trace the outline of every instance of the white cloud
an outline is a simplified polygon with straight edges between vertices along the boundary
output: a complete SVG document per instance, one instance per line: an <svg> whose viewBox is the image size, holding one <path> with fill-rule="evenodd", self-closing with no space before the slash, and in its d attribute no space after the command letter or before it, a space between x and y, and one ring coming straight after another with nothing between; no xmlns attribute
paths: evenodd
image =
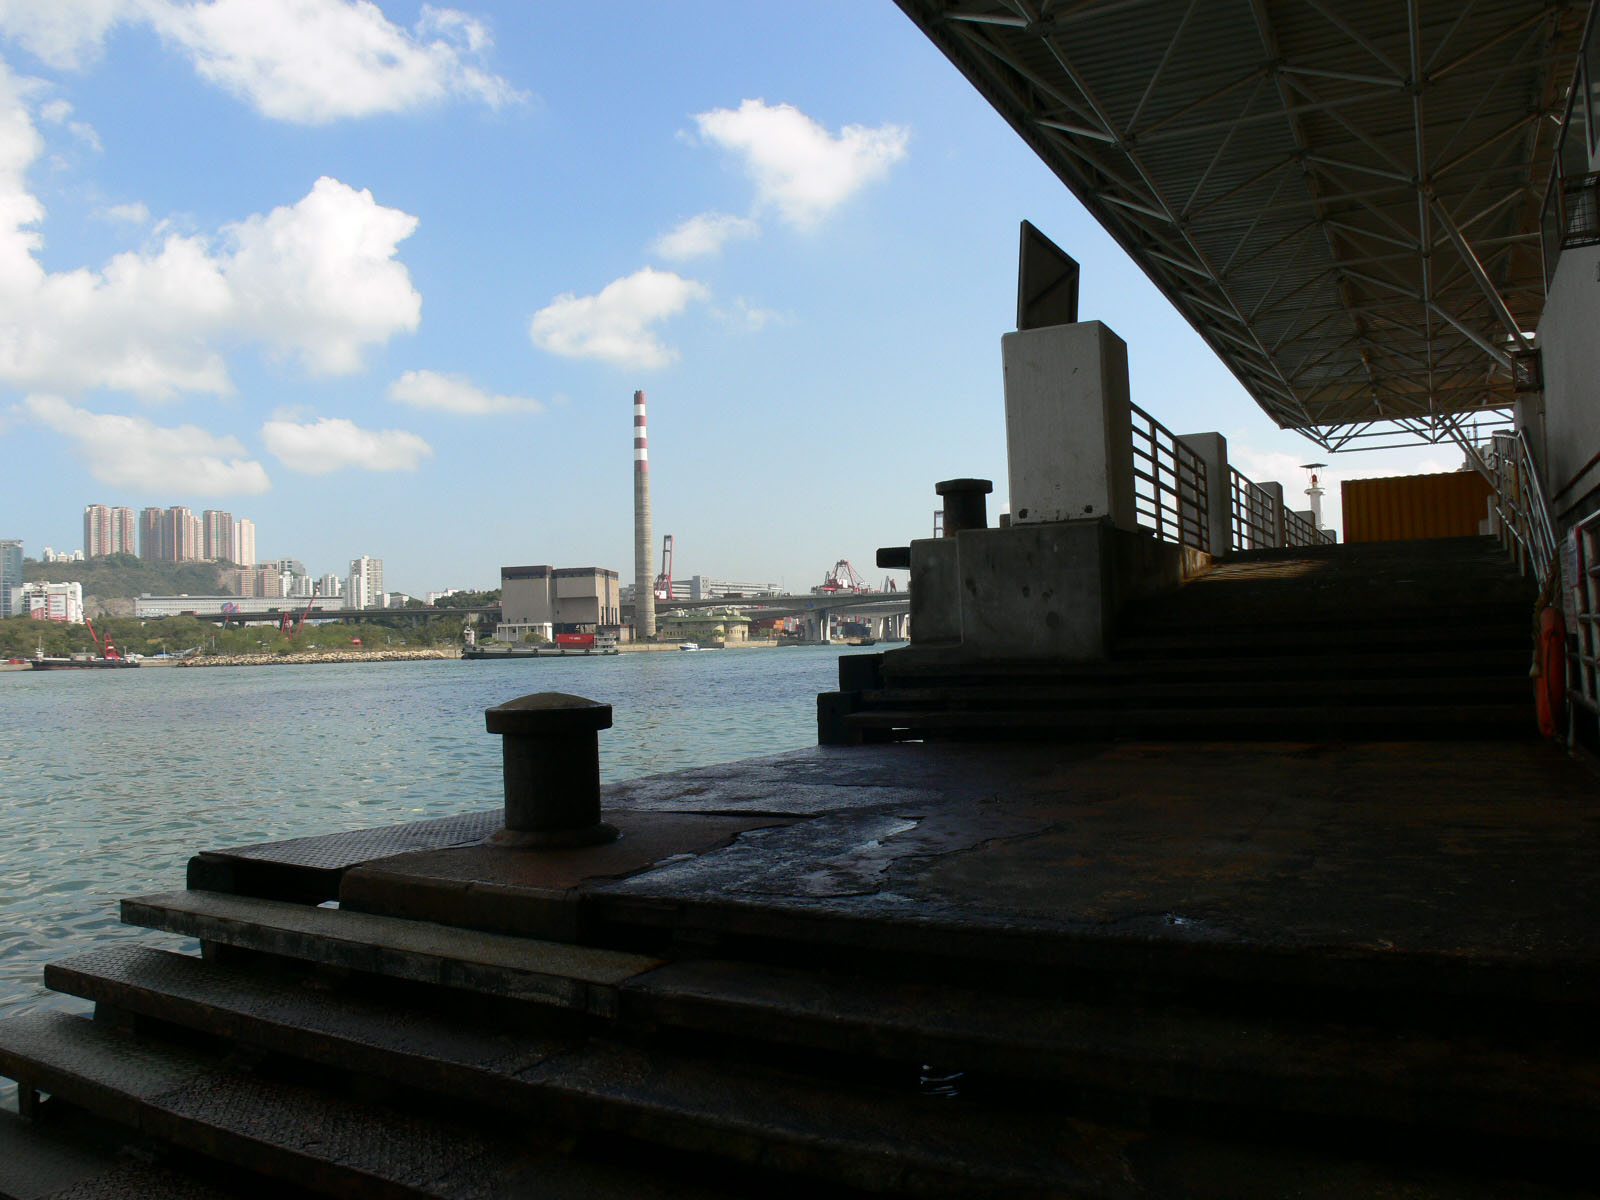
<svg viewBox="0 0 1600 1200"><path fill-rule="evenodd" d="M190 495L203 496L265 493L271 486L262 464L249 458L243 445L231 436L215 436L193 425L161 427L143 417L95 412L73 406L59 397L32 394L21 404L22 413L74 442L94 479L109 485L147 491L170 491L175 487Z"/></svg>
<svg viewBox="0 0 1600 1200"><path fill-rule="evenodd" d="M413 370L406 372L391 384L388 393L392 401L423 409L430 409L468 415L481 415L510 412L536 413L543 410L543 405L533 398L491 394L482 390L465 377L426 370Z"/></svg>
<svg viewBox="0 0 1600 1200"><path fill-rule="evenodd" d="M326 418L306 425L284 420L270 421L263 425L261 435L270 452L292 470L307 474L321 475L346 468L355 468L378 471L415 470L421 459L433 453L431 446L419 436L402 430L373 431L362 429L345 418Z"/></svg>
<svg viewBox="0 0 1600 1200"><path fill-rule="evenodd" d="M97 133L91 125L70 119L74 110L69 101L58 98L47 101L40 105L38 110L40 118L49 123L64 126L77 138L92 149L98 152L102 148Z"/></svg>
<svg viewBox="0 0 1600 1200"><path fill-rule="evenodd" d="M692 301L709 299L709 291L701 284L669 272L646 268L613 282L596 295L579 297L572 293L563 294L535 314L530 323L530 338L538 347L562 356L592 358L627 367L652 368L664 366L678 358L678 351L662 344L650 326L682 312Z"/></svg>
<svg viewBox="0 0 1600 1200"><path fill-rule="evenodd" d="M752 237L760 231L758 223L750 218L715 212L706 212L689 218L672 230L658 237L652 245L653 252L669 260L680 261L719 253L725 243L733 239Z"/></svg>
<svg viewBox="0 0 1600 1200"><path fill-rule="evenodd" d="M386 341L394 332L415 330L420 322L421 295L412 287L406 267L395 259L398 243L411 235L418 222L414 216L376 204L369 190L358 191L326 176L295 206L278 208L265 216L254 216L224 230L232 249L223 268L237 304L239 324L285 351L300 354L314 371L345 374L360 368L363 348Z"/></svg>
<svg viewBox="0 0 1600 1200"><path fill-rule="evenodd" d="M16 41L31 53L53 67L74 70L96 57L107 33L120 21L136 19L144 6L141 0L0 0L0 32Z"/></svg>
<svg viewBox="0 0 1600 1200"><path fill-rule="evenodd" d="M412 110L460 96L496 108L523 97L506 80L485 69L482 58L493 46L487 25L461 12L425 5L413 31L396 25L367 0L0 0L0 31L54 67L73 69L97 56L108 33L119 24L146 24L190 59L199 75L246 101L265 117L306 124Z"/></svg>
<svg viewBox="0 0 1600 1200"><path fill-rule="evenodd" d="M834 134L791 104L768 105L761 99L745 99L736 110L716 109L694 117L701 135L738 156L757 190L757 207L774 207L784 219L799 228L810 228L864 186L886 176L891 166L906 156L909 130L889 123L875 128L849 124Z"/></svg>
<svg viewBox="0 0 1600 1200"><path fill-rule="evenodd" d="M113 222L140 225L148 223L150 219L150 213L146 205L140 202L135 202L109 206L101 210L98 215Z"/></svg>
<svg viewBox="0 0 1600 1200"><path fill-rule="evenodd" d="M341 373L359 369L364 351L399 332L414 330L420 321L420 298L396 255L398 244L414 230L417 218L377 204L370 193L324 177L299 202L224 228L217 237L170 234L154 249L117 254L101 268L45 273L35 256L41 238L31 229L45 214L24 178L43 145L13 78L0 63L0 383L60 390L109 387L159 399L187 390L226 395L233 387L219 345L253 341L300 359L315 373ZM115 215L131 219L148 215L140 205L121 205Z"/></svg>
<svg viewBox="0 0 1600 1200"><path fill-rule="evenodd" d="M732 327L749 332L759 332L769 325L786 323L790 317L775 310L763 308L753 305L744 297L736 297L732 309L717 308L713 310L713 315Z"/></svg>
<svg viewBox="0 0 1600 1200"><path fill-rule="evenodd" d="M213 0L209 3L153 5L148 11L151 24L189 55L200 75L249 103L268 118L307 124L411 110L460 96L497 108L520 97L510 84L476 62L491 42L483 24L458 12L425 7L415 33L392 24L375 4L360 0Z"/></svg>

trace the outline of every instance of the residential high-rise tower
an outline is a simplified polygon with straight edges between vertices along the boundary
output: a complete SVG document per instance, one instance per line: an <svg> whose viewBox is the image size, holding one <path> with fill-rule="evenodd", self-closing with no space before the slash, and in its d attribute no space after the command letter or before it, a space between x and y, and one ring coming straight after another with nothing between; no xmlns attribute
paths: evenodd
<svg viewBox="0 0 1600 1200"><path fill-rule="evenodd" d="M346 607L365 608L378 606L381 602L380 598L384 593L383 570L383 560L366 556L351 560L346 597Z"/></svg>
<svg viewBox="0 0 1600 1200"><path fill-rule="evenodd" d="M22 573L23 545L20 539L0 539L0 618L13 616L13 590L20 588L23 582Z"/></svg>
<svg viewBox="0 0 1600 1200"><path fill-rule="evenodd" d="M90 504L84 510L83 554L86 559L119 553L136 554L136 526L133 511L125 506L110 506L102 504Z"/></svg>

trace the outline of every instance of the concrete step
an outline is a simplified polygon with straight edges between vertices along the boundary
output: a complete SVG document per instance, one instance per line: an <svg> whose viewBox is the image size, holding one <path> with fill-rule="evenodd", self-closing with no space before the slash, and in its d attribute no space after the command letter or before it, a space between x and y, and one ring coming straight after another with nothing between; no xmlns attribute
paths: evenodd
<svg viewBox="0 0 1600 1200"><path fill-rule="evenodd" d="M1112 657L1126 659L1154 656L1210 658L1290 655L1311 658L1392 651L1404 653L1435 653L1468 656L1484 652L1520 649L1531 655L1531 640L1526 623L1486 629L1478 627L1440 627L1414 628L1388 626L1351 631L1310 628L1204 628L1186 631L1134 630L1120 635L1114 642Z"/></svg>
<svg viewBox="0 0 1600 1200"><path fill-rule="evenodd" d="M1160 656L1077 663L1013 662L942 665L936 662L906 663L885 661L882 674L887 687L1068 686L1101 683L1124 686L1140 682L1249 679L1298 681L1335 676L1346 679L1427 677L1446 678L1481 676L1525 678L1531 657L1530 647L1520 644L1513 647L1482 649L1466 655L1453 647L1443 652L1392 652L1347 654L1331 664L1326 656L1276 655L1267 658L1233 655L1216 658Z"/></svg>
<svg viewBox="0 0 1600 1200"><path fill-rule="evenodd" d="M1143 1196L1157 1194L1252 1196L1281 1195L1291 1179L1327 1181L1328 1195L1368 1193L1374 1182L1399 1183L1380 1162L1338 1162L1312 1146L1252 1144L1248 1139L1093 1124L1028 1094L1010 1101L976 1098L956 1103L900 1091L791 1076L725 1059L690 1060L661 1049L640 1050L596 1040L528 1067L517 1054L499 1063L471 1053L458 1062L451 1050L487 1035L443 1021L432 1039L389 1026L370 1005L341 1015L342 996L306 995L298 1002L240 972L191 959L187 982L169 992L175 973L165 968L155 989L113 969L69 967L87 987L103 987L116 1005L129 1002L197 1019L249 1044L310 1054L310 1061L333 1061L403 1086L432 1077L445 1097L481 1101L499 1090L506 1110L589 1131L659 1143L683 1154L781 1169L847 1188L904 1194ZM934 1020L979 1042L1005 1034L984 1029L983 998L975 996L963 1012L946 1007ZM1460 1178L1433 1178L1413 1166L1403 1173L1413 1196L1491 1194ZM1070 1057L1071 1025L1080 1014L1070 1009L1055 1019L1034 1011L1035 1034L1055 1032L1055 1053ZM815 1025L820 1012L803 990L768 1012L783 1011ZM681 975L669 991L680 1005L708 976ZM19 1038L0 1024L0 1065L12 1062ZM775 978L746 982L740 1005ZM839 1030L852 1019L835 1009L823 1019ZM854 1021L879 1028L893 1023L858 1012ZM1143 1032L1157 1042L1179 1031L1159 1028ZM347 1048L351 1030L361 1031L360 1046ZM420 1076L411 1059L430 1059ZM857 1004L887 997L857 994ZM257 1114L256 1125L283 1117ZM1206 1104L1226 1103L1227 1096L1211 1095Z"/></svg>
<svg viewBox="0 0 1600 1200"><path fill-rule="evenodd" d="M1426 632L1433 630L1475 631L1490 630L1528 630L1533 609L1531 601L1484 603L1471 606L1436 606L1400 607L1377 598L1334 596L1307 601L1272 595L1249 595L1219 588L1215 595L1193 596L1180 592L1163 603L1131 608L1123 613L1118 624L1129 632L1229 630L1309 630L1346 633L1402 628Z"/></svg>
<svg viewBox="0 0 1600 1200"><path fill-rule="evenodd" d="M1187 1006L1088 1003L761 965L711 960L670 964L628 985L621 1020L670 1045L675 1029L752 1045L773 1042L837 1056L814 1064L819 1075L832 1063L874 1060L909 1083L921 1062L957 1065L969 1075L1090 1087L1153 1099L1345 1118L1589 1145L1600 1142L1600 1098L1589 1086L1600 1060L1500 1047L1484 1031L1465 1035L1253 1015L1228 1019ZM511 1030L329 986L143 947L123 947L78 956L47 967L47 986L115 1009L312 1062L329 1062L409 1088L502 1108L585 1109L584 1121L647 1140L663 1135L680 1146L686 1135L663 1115L725 1138L735 1150L756 1149L755 1162L773 1151L729 1111L706 1106L705 1065L653 1048L654 1093L647 1103L605 1071L623 1053L577 1035ZM744 1099L765 1087L768 1111L822 1102L794 1081L765 1081L747 1068ZM775 1127L764 1132L792 1162L805 1158L805 1146ZM879 1095L878 1107L904 1099Z"/></svg>
<svg viewBox="0 0 1600 1200"><path fill-rule="evenodd" d="M1272 705L1260 707L1140 706L1075 709L999 706L958 709L950 705L936 710L866 708L843 717L846 726L862 732L875 731L904 738L997 738L1034 739L1045 735L1062 740L1121 740L1141 738L1236 740L1409 740L1428 737L1526 738L1537 734L1532 702L1419 704L1387 709Z"/></svg>
<svg viewBox="0 0 1600 1200"><path fill-rule="evenodd" d="M847 1056L948 1064L975 1076L1086 1087L1164 1101L1387 1123L1411 1127L1590 1145L1600 1143L1600 1096L1591 1085L1600 1074L1600 1054L1574 1061L1567 1043L1499 1045L1492 1028L1449 1033L1342 1019L1330 1021L1247 1010L1223 1015L1186 1005L1120 999L1107 1003L863 977L765 964L704 960L672 963L628 986L624 1017L726 1037L784 1039L798 1046ZM1374 1018L1398 1016L1375 1003L1365 1007Z"/></svg>
<svg viewBox="0 0 1600 1200"><path fill-rule="evenodd" d="M0 1111L0 1196L7 1200L235 1200L239 1197L265 1197L269 1194L239 1174L200 1170L195 1162L137 1138L127 1130L68 1106L47 1102L40 1106L37 1119L24 1119L10 1112ZM297 1200L307 1194L275 1183L269 1192L277 1200Z"/></svg>
<svg viewBox="0 0 1600 1200"><path fill-rule="evenodd" d="M1305 704L1310 698L1323 706L1336 704L1378 708L1411 708L1420 704L1525 704L1530 698L1529 684L1525 671L1497 676L1328 678L1318 675L1268 679L1244 678L1170 682L1124 676L1077 684L1033 684L944 687L893 686L861 692L861 702L869 708L908 709L947 708L965 710L1003 705L1034 708L1078 709L1085 707L1150 708L1191 703L1239 708Z"/></svg>
<svg viewBox="0 0 1600 1200"><path fill-rule="evenodd" d="M52 982L125 1011L169 1021L314 1062L333 1061L398 1086L428 1086L439 1095L647 1142L751 1166L781 1162L785 1171L868 1191L947 1190L955 1186L1036 1190L1090 1178L1049 1115L960 1110L917 1096L915 1064L905 1064L899 1091L802 1077L721 1058L693 1059L656 1046L647 1051L597 1039L570 1038L565 1045L514 1033L494 1033L448 1014L423 1018L414 1011L276 981L183 956L118 952L83 957L54 968Z"/></svg>
<svg viewBox="0 0 1600 1200"><path fill-rule="evenodd" d="M433 1115L426 1117L344 1097L313 1086L320 1073L314 1066L293 1082L244 1071L200 1050L146 1036L136 1038L107 1024L60 1012L38 1012L0 1022L0 1074L166 1144L292 1187L323 1195L378 1200L478 1200L500 1196L625 1197L682 1195L683 1188L665 1185L636 1170L584 1162L566 1155L564 1140L528 1128L515 1135Z"/></svg>
<svg viewBox="0 0 1600 1200"><path fill-rule="evenodd" d="M186 891L123 899L120 909L124 923L168 931L210 942L305 961L604 1016L615 1015L620 984L661 964L659 959L624 952L475 931L384 916L204 891Z"/></svg>

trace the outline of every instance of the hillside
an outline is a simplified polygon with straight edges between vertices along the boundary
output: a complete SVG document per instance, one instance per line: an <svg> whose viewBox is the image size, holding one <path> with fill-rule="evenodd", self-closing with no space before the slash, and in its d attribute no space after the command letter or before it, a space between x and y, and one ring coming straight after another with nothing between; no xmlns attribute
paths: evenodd
<svg viewBox="0 0 1600 1200"><path fill-rule="evenodd" d="M132 599L144 593L163 595L181 594L214 595L223 593L222 567L208 562L165 563L143 560L131 555L117 554L79 562L45 563L25 559L23 573L24 581L80 582L86 599L93 596L103 602L118 599Z"/></svg>

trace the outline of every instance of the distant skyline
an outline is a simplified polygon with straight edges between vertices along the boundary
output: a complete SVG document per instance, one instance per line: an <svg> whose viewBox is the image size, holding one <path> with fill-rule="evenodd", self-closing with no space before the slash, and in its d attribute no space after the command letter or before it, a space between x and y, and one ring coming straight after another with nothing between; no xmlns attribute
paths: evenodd
<svg viewBox="0 0 1600 1200"><path fill-rule="evenodd" d="M85 503L252 511L261 559L296 557L324 571L364 554L383 559L390 588L411 593L497 586L501 565L602 566L631 577L631 395L648 393L655 535L674 535L678 575L768 579L804 591L844 557L875 585L874 548L929 534L939 478L993 477L995 511L1006 505L999 338L1013 326L1017 222L1026 217L1083 263L1082 311L1128 341L1134 401L1176 432L1219 430L1245 475L1282 482L1292 507L1303 507L1304 462L1326 460L1332 525L1342 477L1456 468L1460 454L1439 447L1331 458L1304 438L1277 430L1141 273L889 0L824 0L801 7L723 3L583 5L352 3L347 0L12 0L0 6L0 454L8 470L0 537L21 537L30 551L78 546Z"/></svg>

